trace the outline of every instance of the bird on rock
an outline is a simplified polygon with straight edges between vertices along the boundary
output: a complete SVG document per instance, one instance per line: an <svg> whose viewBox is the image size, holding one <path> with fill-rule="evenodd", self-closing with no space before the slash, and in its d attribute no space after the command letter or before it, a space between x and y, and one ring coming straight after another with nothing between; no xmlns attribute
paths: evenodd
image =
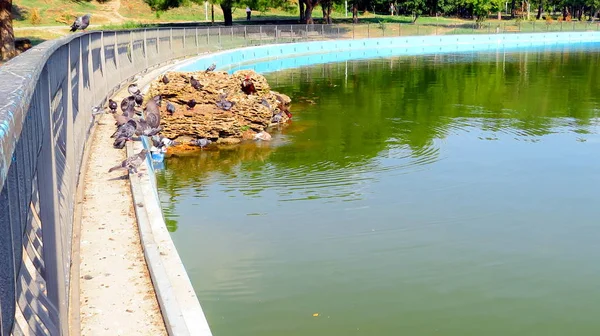
<svg viewBox="0 0 600 336"><path fill-rule="evenodd" d="M141 95L141 92L137 85L138 84L133 83L128 86L128 92L133 96L137 95Z"/></svg>
<svg viewBox="0 0 600 336"><path fill-rule="evenodd" d="M217 64L213 63L206 69L205 73L211 72L215 70L216 69L216 65Z"/></svg>
<svg viewBox="0 0 600 336"><path fill-rule="evenodd" d="M108 106L111 112L111 113L115 113L117 109L118 105L117 104L114 100L110 99L109 98Z"/></svg>
<svg viewBox="0 0 600 336"><path fill-rule="evenodd" d="M271 109L271 105L270 104L267 100L268 99L262 98L261 102L261 106L262 105L268 108L269 109Z"/></svg>
<svg viewBox="0 0 600 336"><path fill-rule="evenodd" d="M122 149L125 145L127 141L131 140L136 131L137 123L133 120L128 120L125 124L121 125L113 135L115 139L113 145L115 148Z"/></svg>
<svg viewBox="0 0 600 336"><path fill-rule="evenodd" d="M71 30L69 31L74 32L79 29L80 30L84 30L88 27L90 23L90 19L91 15L89 14L85 14L87 15L81 16L76 18L72 25L70 26Z"/></svg>
<svg viewBox="0 0 600 336"><path fill-rule="evenodd" d="M126 169L130 172L133 173L137 173L137 169L144 161L146 159L147 151L146 149L141 149L143 150L139 153L122 161L120 165L115 166L109 169L109 173L110 172L121 169Z"/></svg>
<svg viewBox="0 0 600 336"><path fill-rule="evenodd" d="M192 140L191 143L193 145L201 147L201 149L211 144L212 142L211 140L204 138L199 138L201 139Z"/></svg>
<svg viewBox="0 0 600 336"><path fill-rule="evenodd" d="M235 104L235 102L229 101L226 99L227 95L226 93L220 95L220 100L216 102L216 106L221 109L225 111L229 111Z"/></svg>
<svg viewBox="0 0 600 336"><path fill-rule="evenodd" d="M167 104L166 109L169 114L172 115L176 112L176 108L175 105L170 102L167 102Z"/></svg>
<svg viewBox="0 0 600 336"><path fill-rule="evenodd" d="M273 116L271 120L272 123L279 123L281 122L283 117L282 112L280 112L274 115Z"/></svg>
<svg viewBox="0 0 600 336"><path fill-rule="evenodd" d="M249 75L246 75L245 79L242 81L241 88L244 93L248 95L251 95L252 93L256 93L256 89L252 80Z"/></svg>
<svg viewBox="0 0 600 336"><path fill-rule="evenodd" d="M254 139L256 140L269 141L271 140L271 135L268 133L264 131L263 131L254 135Z"/></svg>
<svg viewBox="0 0 600 336"><path fill-rule="evenodd" d="M187 105L188 109L189 110L194 109L194 108L197 104L196 100L194 99L192 99L186 102L182 102Z"/></svg>
<svg viewBox="0 0 600 336"><path fill-rule="evenodd" d="M163 76L161 80L164 85L168 84L170 81L166 74L164 75Z"/></svg>
<svg viewBox="0 0 600 336"><path fill-rule="evenodd" d="M154 147L159 148L168 147L166 148L173 146L180 144L179 143L163 136L159 135L155 135L151 137L151 139Z"/></svg>
<svg viewBox="0 0 600 336"><path fill-rule="evenodd" d="M197 90L200 90L203 86L199 81L192 76L190 78L190 82L192 87Z"/></svg>

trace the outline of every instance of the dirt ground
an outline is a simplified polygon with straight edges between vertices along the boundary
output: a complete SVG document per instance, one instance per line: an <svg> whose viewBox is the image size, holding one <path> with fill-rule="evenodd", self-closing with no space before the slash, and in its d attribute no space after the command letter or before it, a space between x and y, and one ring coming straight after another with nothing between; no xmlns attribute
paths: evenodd
<svg viewBox="0 0 600 336"><path fill-rule="evenodd" d="M80 299L81 335L167 335L140 243L140 239L134 211L127 172L122 170L108 173L108 169L125 159L125 150L113 149L110 137L115 129L113 116L106 114L100 116L91 146L89 164L86 172L81 231Z"/></svg>

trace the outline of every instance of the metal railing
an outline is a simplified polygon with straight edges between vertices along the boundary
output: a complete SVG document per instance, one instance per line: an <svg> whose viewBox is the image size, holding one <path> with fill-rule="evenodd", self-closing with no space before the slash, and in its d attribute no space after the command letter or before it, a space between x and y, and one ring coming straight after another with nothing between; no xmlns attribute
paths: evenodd
<svg viewBox="0 0 600 336"><path fill-rule="evenodd" d="M92 109L103 104L107 96L138 73L176 59L221 50L253 45L329 39L369 38L414 35L453 34L522 31L599 30L598 24L519 24L515 27L505 24L414 25L391 23L362 25L301 25L167 28L85 33L43 43L0 67L0 208L0 336L11 334L66 335L70 332L68 317L75 192L82 162L84 147L93 122Z"/></svg>

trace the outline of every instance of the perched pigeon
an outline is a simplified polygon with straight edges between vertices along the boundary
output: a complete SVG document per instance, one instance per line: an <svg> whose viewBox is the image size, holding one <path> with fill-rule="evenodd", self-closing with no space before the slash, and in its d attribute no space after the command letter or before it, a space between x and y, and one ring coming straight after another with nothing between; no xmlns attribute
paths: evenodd
<svg viewBox="0 0 600 336"><path fill-rule="evenodd" d="M223 99L221 100L216 102L216 106L221 109L225 111L229 111L235 104L235 102L228 101L228 100Z"/></svg>
<svg viewBox="0 0 600 336"><path fill-rule="evenodd" d="M151 128L155 128L159 127L160 123L160 113L159 108L155 101L153 100L148 101L148 102L144 111L145 113L145 119Z"/></svg>
<svg viewBox="0 0 600 336"><path fill-rule="evenodd" d="M167 147L167 148L176 145L180 144L179 143L163 136L159 135L155 135L151 137L152 142L154 147L158 148Z"/></svg>
<svg viewBox="0 0 600 336"><path fill-rule="evenodd" d="M168 84L170 81L166 74L164 75L163 76L161 80L164 85Z"/></svg>
<svg viewBox="0 0 600 336"><path fill-rule="evenodd" d="M125 124L121 125L113 135L112 137L116 138L113 144L115 148L121 149L125 146L126 142L132 138L135 133L136 129L136 122L133 120L128 120Z"/></svg>
<svg viewBox="0 0 600 336"><path fill-rule="evenodd" d="M138 119L137 122L136 126L135 134L139 136L150 136L148 137L158 134L162 129L163 128L159 126L155 128L151 127L150 126L147 121L143 119Z"/></svg>
<svg viewBox="0 0 600 336"><path fill-rule="evenodd" d="M161 106L162 104L162 95L159 94L159 95L154 96L152 99L158 106Z"/></svg>
<svg viewBox="0 0 600 336"><path fill-rule="evenodd" d="M204 138L199 138L201 139L192 140L191 143L193 145L198 146L202 148L206 147L207 146L212 143L212 141L208 139Z"/></svg>
<svg viewBox="0 0 600 336"><path fill-rule="evenodd" d="M268 109L272 109L272 108L269 102L264 98L262 98L261 102L261 106L262 105L268 108Z"/></svg>
<svg viewBox="0 0 600 336"><path fill-rule="evenodd" d="M268 133L264 131L263 131L254 135L254 139L257 140L270 141L271 139L271 135Z"/></svg>
<svg viewBox="0 0 600 336"><path fill-rule="evenodd" d="M86 14L86 15L79 17L78 16L72 25L71 26L70 32L74 32L79 29L80 30L84 30L89 26L90 20L90 14Z"/></svg>
<svg viewBox="0 0 600 336"><path fill-rule="evenodd" d="M114 100L110 99L109 98L108 106L111 112L111 113L115 113L117 109L118 105L117 104Z"/></svg>
<svg viewBox="0 0 600 336"><path fill-rule="evenodd" d="M274 115L273 116L271 122L274 123L279 123L281 122L283 117L282 112L278 113Z"/></svg>
<svg viewBox="0 0 600 336"><path fill-rule="evenodd" d="M128 122L131 118L128 117L123 115L113 114L113 116L115 119L115 125L119 126L118 127Z"/></svg>
<svg viewBox="0 0 600 336"><path fill-rule="evenodd" d="M217 64L213 63L206 69L205 73L211 72L215 70L216 69L216 65Z"/></svg>
<svg viewBox="0 0 600 336"><path fill-rule="evenodd" d="M256 93L256 89L254 85L253 80L249 77L251 76L246 75L245 79L243 80L241 85L241 89L245 94L250 95L253 93Z"/></svg>
<svg viewBox="0 0 600 336"><path fill-rule="evenodd" d="M167 102L167 104L166 109L169 114L172 115L175 113L176 109L176 108L171 102Z"/></svg>
<svg viewBox="0 0 600 336"><path fill-rule="evenodd" d="M202 89L203 85L196 79L192 76L191 75L190 80L191 85L194 89L198 90Z"/></svg>
<svg viewBox="0 0 600 336"><path fill-rule="evenodd" d="M137 95L141 95L141 92L137 85L138 84L130 84L128 87L128 92L133 96Z"/></svg>
<svg viewBox="0 0 600 336"><path fill-rule="evenodd" d="M109 173L110 172L121 169L126 169L132 173L137 173L137 169L144 161L146 159L147 151L146 149L142 149L142 151L134 156L130 157L125 160L121 162L121 164L116 166L109 169Z"/></svg>
<svg viewBox="0 0 600 336"><path fill-rule="evenodd" d="M135 94L134 97L135 104L138 106L141 106L143 103L143 96L140 94Z"/></svg>
<svg viewBox="0 0 600 336"><path fill-rule="evenodd" d="M197 103L195 99L192 99L186 102L182 102L187 105L188 109L190 109L190 110L194 108L197 104Z"/></svg>
<svg viewBox="0 0 600 336"><path fill-rule="evenodd" d="M121 110L124 112L128 111L129 109L133 109L133 108L135 105L135 98L134 96L131 96L124 98L121 103Z"/></svg>

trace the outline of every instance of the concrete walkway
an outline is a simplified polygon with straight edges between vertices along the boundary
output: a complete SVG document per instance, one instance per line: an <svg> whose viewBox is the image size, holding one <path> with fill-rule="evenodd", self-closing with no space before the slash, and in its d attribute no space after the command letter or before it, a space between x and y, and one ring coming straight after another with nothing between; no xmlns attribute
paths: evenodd
<svg viewBox="0 0 600 336"><path fill-rule="evenodd" d="M127 172L123 171L108 173L108 169L125 159L125 150L113 149L111 136L115 129L113 116L108 114L100 116L91 145L89 163L86 173L81 227L80 266L80 319L82 335L167 335L140 243L140 239L134 211Z"/></svg>

